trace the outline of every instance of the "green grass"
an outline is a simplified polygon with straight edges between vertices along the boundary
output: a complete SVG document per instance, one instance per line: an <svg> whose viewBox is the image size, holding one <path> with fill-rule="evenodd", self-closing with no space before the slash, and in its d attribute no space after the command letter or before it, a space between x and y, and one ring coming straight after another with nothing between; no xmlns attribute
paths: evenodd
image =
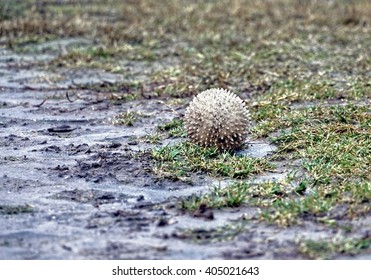
<svg viewBox="0 0 371 280"><path fill-rule="evenodd" d="M156 167L154 171L159 177L175 179L174 180L183 178L189 176L191 172L197 172L201 171L209 175L218 177L223 176L234 178L247 178L253 174L257 174L273 168L271 163L264 159L255 159L244 156L239 156L226 152L221 154L216 148L204 148L188 142L184 142L179 144L156 149L152 149L152 157L155 161Z"/></svg>
<svg viewBox="0 0 371 280"><path fill-rule="evenodd" d="M160 132L164 132L166 131L170 137L184 137L186 136L186 132L183 124L183 120L176 118L171 121L164 124L160 125L157 127Z"/></svg>
<svg viewBox="0 0 371 280"><path fill-rule="evenodd" d="M212 208L212 209L216 208L218 209L226 207L238 207L242 205L245 201L247 194L247 184L233 184L227 187L223 188L218 186L214 186L211 192L201 196L194 195L185 200L181 200L179 207L190 212L194 212L201 207Z"/></svg>
<svg viewBox="0 0 371 280"><path fill-rule="evenodd" d="M30 2L31 1L19 1L5 0L1 0L0 3L0 20L10 20L19 17L23 16L26 10L30 8L32 6Z"/></svg>
<svg viewBox="0 0 371 280"><path fill-rule="evenodd" d="M113 125L118 125L133 126L135 122L139 121L144 115L141 114L136 112L131 111L127 111L119 114L113 117L111 121Z"/></svg>
<svg viewBox="0 0 371 280"><path fill-rule="evenodd" d="M326 198L326 195L316 193L309 196L298 195L292 186L283 183L266 181L265 183L255 184L241 181L232 183L223 188L218 187L214 187L211 192L200 196L193 196L180 202L180 208L188 211L192 213L201 207L213 208L238 207L242 205L247 206L258 207L262 210L260 217L267 222L276 224L283 227L298 223L301 217L307 217L318 218L319 222L330 208L336 198Z"/></svg>
<svg viewBox="0 0 371 280"><path fill-rule="evenodd" d="M159 144L163 138L160 134L156 133L155 134L149 135L143 136L145 137L135 138L138 140L146 143L153 144Z"/></svg>
<svg viewBox="0 0 371 280"><path fill-rule="evenodd" d="M370 117L368 107L363 105L337 105L324 107L318 106L287 110L286 112L272 111L270 116L259 122L253 131L261 135L276 134L270 138L278 146L278 150L271 159L258 160L227 154L221 154L212 149L205 149L187 142L154 150L152 154L157 163L157 171L160 175L174 179L187 177L189 173L201 171L213 176L220 176L229 178L246 179L252 174L256 174L266 170L273 169L270 160L299 159L304 175L292 175L280 182L268 182L257 184L249 184L245 182L235 183L225 188L215 188L209 193L202 196L194 196L181 202L181 207L191 212L203 205L210 208L237 207L241 205L258 207L262 210L260 217L265 221L284 227L302 223L305 219L320 223L334 225L339 209L342 209L342 218L347 219L363 216L370 212L371 190L369 167L371 163Z"/></svg>
<svg viewBox="0 0 371 280"><path fill-rule="evenodd" d="M342 209L344 220L365 215L370 212L371 190L369 167L371 163L370 117L367 106L341 105L342 106L314 107L292 110L285 113L275 111L271 119L261 121L254 130L263 136L276 131L277 135L272 137L272 142L278 145L278 152L272 157L278 159L300 159L302 168L306 175L294 176L281 182L269 182L247 186L245 182L234 184L222 190L214 191L204 196L193 198L183 203L183 207L192 211L202 203L212 208L235 206L242 204L261 207L261 219L285 227L300 223L304 220L311 220L316 222L333 224L338 210ZM238 201L235 205L229 201ZM232 178L231 174L224 174Z"/></svg>
<svg viewBox="0 0 371 280"><path fill-rule="evenodd" d="M318 99L326 99L333 98L337 95L333 85L329 84L329 82L325 80L324 81L318 80L310 81L312 80L306 80L290 79L286 80L280 81L272 85L269 94L268 92L269 99L272 104L289 104L296 101L306 101ZM264 99L268 99L265 96Z"/></svg>
<svg viewBox="0 0 371 280"><path fill-rule="evenodd" d="M75 1L72 6L70 2L56 4L52 1L44 1L43 6L32 0L11 2L2 0L0 14L4 19L0 24L0 45L6 45L18 50L27 50L29 43L46 41L58 38L82 37L94 40L89 46L67 48L68 53L60 55L50 62L49 66L78 67L91 67L126 74L127 70L122 68L122 62L137 61L148 62L148 69L165 58L170 60L160 70L154 66L144 85L146 93L156 96L187 97L210 87L224 87L237 92L251 92L251 88L265 94L264 88L271 87L277 92L272 95L286 96L288 100L309 100L341 97L360 98L366 96L370 86L366 75L370 65L368 43L371 38L369 34L371 6L367 0L356 1L350 4L344 1L333 3L310 1L304 6L293 0L265 1L258 2L225 0L214 3L199 1L188 3L185 9L181 0L167 2L160 6L154 0L125 3L118 1ZM340 77L333 79L333 72Z"/></svg>
<svg viewBox="0 0 371 280"><path fill-rule="evenodd" d="M259 218L269 223L275 224L281 227L286 227L301 223L305 220L309 220L323 224L336 225L336 220L339 216L337 209L342 208L343 218L351 220L356 217L368 214L370 210L369 203L371 200L371 193L370 184L365 183L359 184L351 184L333 189L326 187L314 188L310 194L298 194L295 185L291 185L286 182L274 182L268 181L264 183L255 184L244 182L235 182L223 188L218 187L214 187L211 192L201 195L195 195L180 201L179 207L192 213L201 207L211 208L238 207L242 205L254 207L259 207L261 210Z"/></svg>
<svg viewBox="0 0 371 280"><path fill-rule="evenodd" d="M315 127L320 124L327 125L344 125L353 121L362 121L361 126L364 128L369 126L369 118L367 113L368 107L364 106L347 105L345 106L340 105L338 106L310 106L306 108L292 110L287 105L277 106L269 104L254 111L253 117L259 122L252 130L255 135L259 137L266 136L273 132L290 128L292 130L303 127Z"/></svg>
<svg viewBox="0 0 371 280"><path fill-rule="evenodd" d="M337 241L319 241L307 240L300 242L299 247L299 252L305 257L311 259L330 259L338 255L349 256L353 256L362 253L370 253L371 245L371 238L365 238L361 239L352 239Z"/></svg>
<svg viewBox="0 0 371 280"><path fill-rule="evenodd" d="M267 121L263 124L271 131L287 129L272 139L274 143L279 144L279 153L294 152L294 156L304 159L303 166L311 175L313 184L328 184L336 182L343 182L354 177L361 179L369 179L368 167L371 162L371 156L370 152L371 147L370 132L370 118L367 106L361 106L345 105L347 106L317 107L309 108L301 110L297 110L271 121Z"/></svg>
<svg viewBox="0 0 371 280"><path fill-rule="evenodd" d="M159 58L159 56L153 49L143 46L134 46L126 44L121 44L123 45L113 47L99 46L74 48L69 50L68 54L60 55L50 62L50 65L61 66L72 68L98 68L115 73L125 73L125 69L120 66L120 60L143 61L153 61Z"/></svg>

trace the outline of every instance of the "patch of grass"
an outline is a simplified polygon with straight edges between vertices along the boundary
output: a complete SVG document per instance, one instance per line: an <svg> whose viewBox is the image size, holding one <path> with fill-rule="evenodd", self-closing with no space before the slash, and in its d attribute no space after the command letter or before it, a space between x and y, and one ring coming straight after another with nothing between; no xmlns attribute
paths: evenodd
<svg viewBox="0 0 371 280"><path fill-rule="evenodd" d="M269 199L260 197L250 201L251 205L262 207L261 218L267 222L277 224L278 226L285 227L295 224L300 224L304 220L309 220L330 225L335 225L340 215L344 219L352 220L356 217L367 215L371 210L369 204L371 200L371 185L366 181L361 183L352 183L340 185L322 185L315 188L311 188L311 194L299 195L285 191L283 196L277 197L273 197Z"/></svg>
<svg viewBox="0 0 371 280"><path fill-rule="evenodd" d="M150 83L149 87L160 96L168 96L176 98L182 98L191 96L211 87L222 87L223 85L218 82L215 76L211 62L207 62L205 57L199 59L199 53L188 54L186 50L181 50L182 54L181 58L182 58L180 66L176 67L170 67L156 72L151 75L149 83Z"/></svg>
<svg viewBox="0 0 371 280"><path fill-rule="evenodd" d="M164 124L160 125L157 127L159 131L167 131L170 137L184 137L186 136L186 132L184 128L183 121L183 120L176 118L171 121Z"/></svg>
<svg viewBox="0 0 371 280"><path fill-rule="evenodd" d="M300 129L305 126L308 127L310 126L315 127L320 124L326 125L329 124L350 124L353 122L362 122L362 127L367 126L368 110L367 106L341 105L325 107L319 106L310 106L306 108L291 109L286 105L277 105L268 104L254 110L255 111L253 115L258 122L256 126L251 131L258 137L266 136L273 132L283 130L291 130Z"/></svg>
<svg viewBox="0 0 371 280"><path fill-rule="evenodd" d="M335 116L347 115L349 118L359 113L353 111L358 111L363 115L365 111L366 106L356 106L352 105L346 106L332 106L328 108L319 106L300 109L301 108L294 109L289 105L293 102L302 101L309 101L315 99L329 100L333 97L341 98L346 97L349 99L357 99L367 97L371 91L370 83L364 82L356 82L348 84L346 88L340 91L335 90L334 87L326 82L312 84L305 82L300 82L286 81L273 85L269 93L259 98L260 100L256 102L251 109L253 119L258 121L258 125L252 131L258 136L266 136L270 133L279 129L283 129L297 126L310 121L314 119L315 121L322 122L321 118L327 119L327 121L342 121L338 118L333 118L332 114L335 113Z"/></svg>
<svg viewBox="0 0 371 280"><path fill-rule="evenodd" d="M291 195L293 191L286 187L282 183L269 181L257 184L249 183L243 181L232 183L223 188L216 187L209 193L199 196L194 195L187 199L181 201L180 208L192 213L201 207L211 208L238 207L242 205L264 208L261 215L267 222L275 223L281 226L287 226L295 222L300 214L304 213L305 207L312 207L309 200L301 205L296 203Z"/></svg>
<svg viewBox="0 0 371 280"><path fill-rule="evenodd" d="M371 252L371 238L367 238L357 239L353 239L337 241L319 241L307 240L300 242L299 247L299 253L308 258L313 259L330 259L334 257L339 255L346 256L352 256L363 253L367 253Z"/></svg>
<svg viewBox="0 0 371 280"><path fill-rule="evenodd" d="M143 115L136 112L131 111L127 111L119 114L113 117L111 121L113 125L118 125L133 126L135 122L137 122Z"/></svg>
<svg viewBox="0 0 371 280"><path fill-rule="evenodd" d="M223 188L218 186L214 186L211 192L207 194L200 196L195 195L185 200L182 200L181 203L180 208L186 210L190 212L194 212L201 207L212 208L237 207L241 206L245 201L247 195L247 191L248 185L243 183L235 183Z"/></svg>
<svg viewBox="0 0 371 280"><path fill-rule="evenodd" d="M351 83L348 85L347 96L353 99L367 98L370 95L371 91L371 82L369 81L365 81L359 80L361 81L356 81Z"/></svg>
<svg viewBox="0 0 371 280"><path fill-rule="evenodd" d="M273 202L270 202L270 207L262 211L261 217L266 221L270 223L274 223L282 227L286 227L291 225L300 223L303 218L315 218L316 221L321 221L321 219L331 208L333 200L329 199L324 199L316 195L305 197L291 197L283 199L279 199Z"/></svg>
<svg viewBox="0 0 371 280"><path fill-rule="evenodd" d="M145 140L143 141L150 144L156 144L160 143L160 142L162 139L161 135L160 135L156 133L151 135L147 135L141 139Z"/></svg>
<svg viewBox="0 0 371 280"><path fill-rule="evenodd" d="M25 213L30 213L34 211L34 207L30 206L32 205L24 204L26 205L9 206L11 205L0 205L0 214L5 215L13 215Z"/></svg>
<svg viewBox="0 0 371 280"><path fill-rule="evenodd" d="M370 131L369 132L370 122L367 106L358 106L349 105L347 106L336 106L325 108L316 107L293 112L286 117L281 118L273 124L277 130L277 126L287 126L288 130L273 138L273 142L279 144L280 153L295 151L296 156L304 159L303 166L311 175L313 184L329 184L335 182L343 182L353 178L368 179L370 175L368 171L368 167L371 162L371 155L369 152L371 148Z"/></svg>
<svg viewBox="0 0 371 280"><path fill-rule="evenodd" d="M124 71L120 65L120 60L133 60L131 61L139 60L152 61L158 58L158 56L152 48L148 48L144 46L135 46L124 44L123 45L111 47L101 46L75 48L71 50L66 54L60 55L53 60L48 64L53 65L74 68L100 68L115 73Z"/></svg>
<svg viewBox="0 0 371 280"><path fill-rule="evenodd" d="M336 96L336 92L333 86L326 81L312 81L304 80L291 79L284 81L280 81L274 84L271 88L268 94L271 104L289 104L295 101L305 101L317 99L327 99L332 98ZM265 96L264 99L268 99Z"/></svg>
<svg viewBox="0 0 371 280"><path fill-rule="evenodd" d="M159 125L158 128L161 131L168 131L174 129L181 128L183 125L183 121L179 119L175 118L173 120L162 125Z"/></svg>
<svg viewBox="0 0 371 280"><path fill-rule="evenodd" d="M311 1L302 5L293 0L265 1L254 2L229 0L214 2L195 1L186 5L180 0L169 1L159 6L155 0L144 0L125 2L111 0L105 1L80 1L57 3L53 1L17 1L11 5L9 1L3 0L3 14L12 14L8 19L0 22L0 43L19 50L27 46L27 42L41 42L57 38L82 37L94 40L93 46L67 48L68 52L51 61L51 65L69 67L96 67L114 72L127 73L127 69L122 69L122 62L139 60L148 62L150 70L143 89L152 96L188 97L210 87L223 87L242 94L267 94L262 84L274 85L271 94L280 96L292 101L345 97L356 98L364 95L365 90L340 88L357 80L365 80L371 62L367 53L368 49L371 7L367 0L354 1L350 4L344 1L337 3L318 1ZM164 63L163 67L157 67L165 57L177 65ZM14 14L12 9L22 9Z"/></svg>
<svg viewBox="0 0 371 280"><path fill-rule="evenodd" d="M369 167L371 163L370 117L368 106L342 105L323 107L318 106L300 109L291 110L286 105L278 106L279 110L269 104L259 109L264 118L254 129L254 133L261 136L275 132L275 136L271 140L278 145L278 151L275 157L280 158L294 158L301 159L302 167L307 173L307 178L297 178L298 185L294 186L297 196L292 196L268 205L269 207L263 211L262 217L269 222L274 222L284 227L299 222L303 219L313 219L317 221L332 220L332 216L336 213L338 208L343 207L343 216L348 219L365 214L370 211L371 191ZM303 196L306 189L310 189L312 193L308 195Z"/></svg>
<svg viewBox="0 0 371 280"><path fill-rule="evenodd" d="M214 187L211 192L200 196L195 195L185 200L182 200L180 204L180 208L192 213L201 207L212 208L237 207L241 206L241 205L262 207L264 209L273 209L274 205L281 203L287 199L290 193L290 190L286 188L282 183L269 181L259 184L255 184L242 181L232 183L223 188L219 187ZM275 222L280 218L271 216L267 211L262 214L263 218L266 216L271 219L270 222ZM293 212L291 205L287 207ZM285 215L281 210L280 215Z"/></svg>
<svg viewBox="0 0 371 280"><path fill-rule="evenodd" d="M161 177L170 177L167 175L172 174L172 179L185 176L190 173L202 171L212 176L224 176L232 178L247 178L252 174L256 174L273 168L271 164L266 159L255 159L244 156L233 155L233 154L227 152L221 153L215 148L204 148L189 142L184 142L179 144L152 150L152 157L156 162L156 169L154 170L157 175Z"/></svg>
<svg viewBox="0 0 371 280"><path fill-rule="evenodd" d="M266 222L275 224L281 227L287 227L295 224L299 224L304 220L309 220L332 226L336 225L336 217L339 217L338 209L341 208L343 217L351 220L356 217L369 214L370 208L369 203L371 200L371 187L368 182L356 183L351 183L334 187L325 185L314 188L310 188L311 191L307 194L298 191L297 183L286 180L281 182L271 181L256 184L243 181L230 184L224 188L214 187L210 193L192 196L180 202L180 208L192 213L201 207L211 208L238 207L242 205L261 208L260 218ZM302 181L298 186L303 186Z"/></svg>
<svg viewBox="0 0 371 280"><path fill-rule="evenodd" d="M0 0L0 20L11 20L11 19L23 16L27 8L30 8L31 5L30 1L20 1L4 0Z"/></svg>

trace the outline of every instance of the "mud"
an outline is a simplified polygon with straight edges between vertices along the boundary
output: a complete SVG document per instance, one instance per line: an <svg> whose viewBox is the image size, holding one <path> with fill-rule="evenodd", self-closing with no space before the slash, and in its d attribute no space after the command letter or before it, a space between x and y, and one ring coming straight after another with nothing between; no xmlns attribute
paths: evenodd
<svg viewBox="0 0 371 280"><path fill-rule="evenodd" d="M157 125L165 123L175 117L172 110L182 113L182 106L169 109L170 105L154 100L139 100L128 102L114 102L103 92L73 88L76 83L87 88L93 84L123 82L122 76L91 69L75 70L61 68L51 71L32 66L39 61L52 59L59 51L54 47L87 42L75 40L66 40L39 46L43 51L43 56L21 55L2 49L0 57L0 259L247 259L296 259L301 257L297 250L297 240L303 238L318 239L336 236L339 232L314 223L282 229L263 223L257 219L259 209L251 207L236 209L212 210L206 209L192 215L180 211L177 206L180 199L209 191L211 184L226 184L204 175L192 177L192 184L180 181L160 180L152 173L153 164L148 149L169 143L165 140L155 146L136 139L155 133ZM114 126L111 121L117 114L129 110L140 112L143 117L131 126ZM254 141L240 153L254 157L263 157L273 151L274 147L264 142ZM259 181L284 177L292 167L283 166L278 168L276 173L267 173L250 179ZM358 224L354 220L354 227L360 237L368 234L362 221ZM134 75L145 67L139 63L128 68L128 75Z"/></svg>

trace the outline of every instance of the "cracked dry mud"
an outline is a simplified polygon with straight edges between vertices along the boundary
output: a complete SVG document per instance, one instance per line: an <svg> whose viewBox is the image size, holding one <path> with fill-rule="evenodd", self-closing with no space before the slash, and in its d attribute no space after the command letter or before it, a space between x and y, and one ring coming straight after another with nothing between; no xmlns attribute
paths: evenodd
<svg viewBox="0 0 371 280"><path fill-rule="evenodd" d="M0 58L0 249L0 259L226 259L251 258L257 259L288 258L300 258L295 243L300 238L309 237L313 240L336 235L331 229L317 224L306 224L283 229L254 220L258 209L253 207L213 210L212 219L207 219L207 215L196 217L178 210L176 206L179 199L208 191L212 184L224 184L206 176L194 176L192 184L157 179L151 172L153 165L147 150L155 145L140 142L133 139L154 133L157 126L174 118L174 114L164 102L148 99L126 102L114 102L101 93L95 93L88 90L75 90L66 97L66 93L74 83L83 84L96 84L121 81L121 76L94 70L73 70L59 69L55 73L26 66L38 59L51 59L53 55L45 54L42 58L15 54L3 49ZM112 125L110 119L124 110L135 110L147 115L131 127ZM266 143L254 142L247 149L240 152L255 157L264 157L274 148ZM288 171L283 166L275 173L266 173L251 179L256 180L285 176ZM173 110L183 113L184 106L173 106ZM357 227L360 236L364 234L360 223ZM159 145L167 145L166 140Z"/></svg>

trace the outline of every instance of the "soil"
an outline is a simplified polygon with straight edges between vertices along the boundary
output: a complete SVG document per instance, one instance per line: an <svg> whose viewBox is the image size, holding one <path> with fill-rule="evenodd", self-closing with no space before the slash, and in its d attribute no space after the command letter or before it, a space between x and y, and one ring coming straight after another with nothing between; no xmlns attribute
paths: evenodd
<svg viewBox="0 0 371 280"><path fill-rule="evenodd" d="M116 101L109 98L109 94L85 89L73 89L74 84L85 85L122 82L122 76L91 69L65 69L47 70L30 66L44 60L53 59L53 53L46 53L42 56L22 55L1 49L0 61L0 259L248 259L298 259L303 258L298 251L297 241L306 237L314 240L336 236L339 231L311 222L285 229L262 222L256 218L259 209L252 207L219 210L201 209L193 215L180 210L178 206L180 199L209 190L211 185L227 183L204 175L193 176L191 184L179 181L159 180L152 171L154 163L151 159L149 149L180 139L165 140L156 145L136 140L156 132L156 127L174 118L174 111L182 114L184 106L168 105L155 99L143 99L127 102ZM126 110L133 110L145 116L131 126L112 125L111 118ZM255 157L264 157L275 148L264 142L255 141L250 143L249 147L239 152ZM260 180L283 177L290 171L287 166L281 166L276 173L265 173L250 180ZM354 221L352 237L361 237L369 233L365 227L370 221ZM143 72L146 66L139 63L132 68ZM363 255L353 258L371 258ZM59 41L54 44L69 44Z"/></svg>

